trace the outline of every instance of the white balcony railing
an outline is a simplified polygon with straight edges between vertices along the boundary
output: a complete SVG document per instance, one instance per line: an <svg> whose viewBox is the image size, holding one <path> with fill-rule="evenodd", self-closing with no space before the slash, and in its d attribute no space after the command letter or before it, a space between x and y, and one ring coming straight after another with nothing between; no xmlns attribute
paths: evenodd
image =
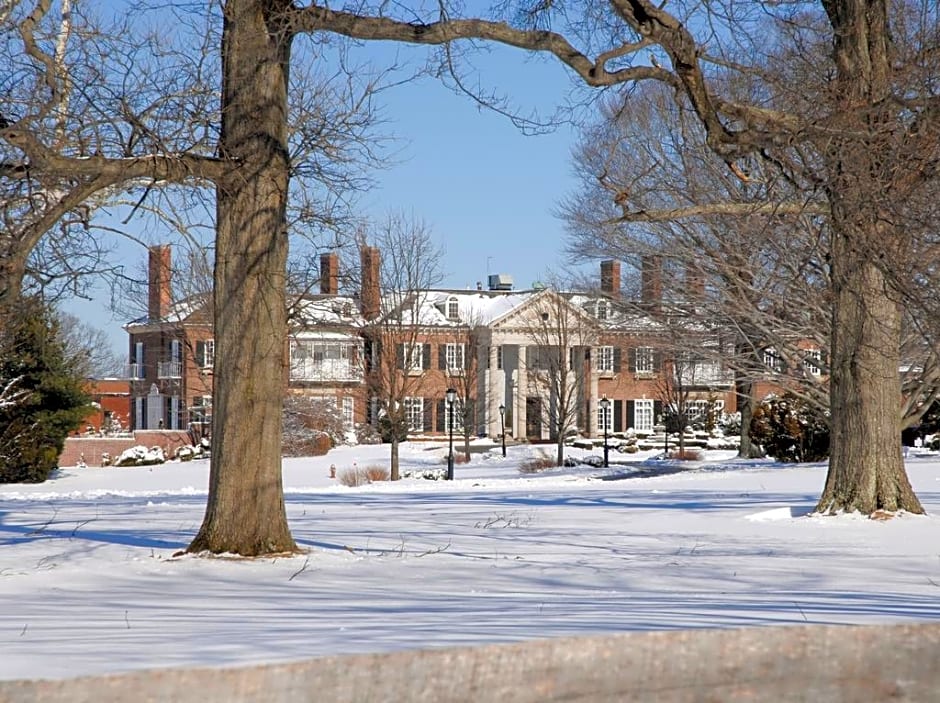
<svg viewBox="0 0 940 703"><path fill-rule="evenodd" d="M181 362L175 361L166 361L162 362L158 362L157 374L159 379L172 379L181 378L182 374L182 366Z"/></svg>
<svg viewBox="0 0 940 703"><path fill-rule="evenodd" d="M291 363L291 380L300 381L329 382L342 382L361 381L363 377L362 367L345 359L328 359L316 361L312 359L293 359Z"/></svg>
<svg viewBox="0 0 940 703"><path fill-rule="evenodd" d="M125 364L125 373L124 377L128 379L145 379L145 369L143 364L134 363Z"/></svg>

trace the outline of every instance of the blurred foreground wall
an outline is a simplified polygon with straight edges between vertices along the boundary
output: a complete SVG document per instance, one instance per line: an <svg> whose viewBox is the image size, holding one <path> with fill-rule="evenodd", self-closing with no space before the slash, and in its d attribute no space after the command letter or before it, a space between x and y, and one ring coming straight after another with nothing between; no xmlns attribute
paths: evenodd
<svg viewBox="0 0 940 703"><path fill-rule="evenodd" d="M516 644L334 657L285 664L227 669L167 669L69 680L0 682L0 701L12 703L34 702L107 703L114 701L174 701L178 703L333 701L348 703L478 701L482 702L611 701L678 702L781 701L940 701L940 625L904 625L876 627L772 627L741 630L688 630L532 641Z"/></svg>

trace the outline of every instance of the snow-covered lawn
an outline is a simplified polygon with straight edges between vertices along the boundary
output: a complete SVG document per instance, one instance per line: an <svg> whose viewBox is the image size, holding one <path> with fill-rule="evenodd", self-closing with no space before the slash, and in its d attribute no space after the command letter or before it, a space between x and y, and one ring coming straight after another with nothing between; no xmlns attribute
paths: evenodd
<svg viewBox="0 0 940 703"><path fill-rule="evenodd" d="M855 516L809 517L825 478L825 466L734 461L728 453L710 452L709 461L677 467L639 455L610 455L617 464L606 470L583 466L522 475L517 468L538 449L512 446L505 460L498 448L473 454L473 462L457 466L455 482L412 480L347 488L329 477L331 463L338 471L387 463L388 446L340 448L321 458L284 460L284 484L292 533L307 553L291 558L249 560L173 557L191 540L203 517L208 473L205 460L138 468L64 469L44 485L0 485L0 652L0 678L57 678L152 667L260 663L343 653L384 651L635 630L824 623L868 624L940 620L940 458L924 454L907 458L912 482L930 514L879 522ZM403 469L442 468L445 447L410 443L402 448Z"/></svg>

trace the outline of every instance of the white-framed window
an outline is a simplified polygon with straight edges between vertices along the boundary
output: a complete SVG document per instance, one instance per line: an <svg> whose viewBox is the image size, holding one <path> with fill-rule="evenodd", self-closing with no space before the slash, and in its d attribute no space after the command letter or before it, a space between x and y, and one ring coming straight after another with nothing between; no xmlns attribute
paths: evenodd
<svg viewBox="0 0 940 703"><path fill-rule="evenodd" d="M419 372L423 371L423 345L420 343L403 343L404 363L404 370L408 371Z"/></svg>
<svg viewBox="0 0 940 703"><path fill-rule="evenodd" d="M196 347L197 365L203 368L212 368L214 365L214 339L208 339L197 343Z"/></svg>
<svg viewBox="0 0 940 703"><path fill-rule="evenodd" d="M193 404L190 410L190 422L207 422L211 419L212 409L212 396L195 396L193 399Z"/></svg>
<svg viewBox="0 0 940 703"><path fill-rule="evenodd" d="M596 307L596 315L597 319L601 320L605 320L608 318L609 310L608 301L604 300L598 300Z"/></svg>
<svg viewBox="0 0 940 703"><path fill-rule="evenodd" d="M465 345L461 343L447 343L445 347L445 358L447 371L451 373L457 373L462 372L465 367Z"/></svg>
<svg viewBox="0 0 940 703"><path fill-rule="evenodd" d="M614 373L614 346L601 346L596 348L596 367L599 372L606 373Z"/></svg>
<svg viewBox="0 0 940 703"><path fill-rule="evenodd" d="M177 339L170 340L170 361L177 363L181 362L182 356L182 345L181 341Z"/></svg>
<svg viewBox="0 0 940 703"><path fill-rule="evenodd" d="M145 359L144 342L135 342L134 349L134 358L130 375L131 378L138 379L143 379L146 377L145 372Z"/></svg>
<svg viewBox="0 0 940 703"><path fill-rule="evenodd" d="M405 397L403 403L406 421L409 432L420 432L424 430L424 401L423 397Z"/></svg>
<svg viewBox="0 0 940 703"><path fill-rule="evenodd" d="M459 308L458 301L456 297L451 297L447 300L446 307L446 317L450 320L459 320Z"/></svg>
<svg viewBox="0 0 940 703"><path fill-rule="evenodd" d="M708 416L710 405L709 400L691 400L687 401L685 411L686 411L686 415L690 421L706 418Z"/></svg>
<svg viewBox="0 0 940 703"><path fill-rule="evenodd" d="M134 400L134 429L146 429L145 423L144 406L144 397L136 397Z"/></svg>
<svg viewBox="0 0 940 703"><path fill-rule="evenodd" d="M816 376L821 375L821 350L817 349L806 350L803 363L807 373Z"/></svg>
<svg viewBox="0 0 940 703"><path fill-rule="evenodd" d="M354 398L351 396L344 396L342 400L342 412L344 423L347 428L353 428L355 419L354 410Z"/></svg>
<svg viewBox="0 0 940 703"><path fill-rule="evenodd" d="M496 368L499 370L502 370L504 366L503 347L501 344L497 348Z"/></svg>
<svg viewBox="0 0 940 703"><path fill-rule="evenodd" d="M765 348L762 355L764 365L769 369L775 372L779 372L782 367L782 363L781 358L777 351L773 348Z"/></svg>
<svg viewBox="0 0 940 703"><path fill-rule="evenodd" d="M652 431L654 424L654 401L650 399L640 399L634 401L634 411L633 426L636 431Z"/></svg>
<svg viewBox="0 0 940 703"><path fill-rule="evenodd" d="M451 419L453 415L453 429L455 433L462 433L464 428L464 407L463 400L458 396L452 406L445 401L444 406L445 414L444 419L445 423L444 425L445 431L449 431Z"/></svg>
<svg viewBox="0 0 940 703"><path fill-rule="evenodd" d="M635 371L638 373L653 373L655 369L655 353L653 348L649 347L640 347L635 350Z"/></svg>
<svg viewBox="0 0 940 703"><path fill-rule="evenodd" d="M613 402L611 401L606 409L600 404L598 404L597 411L597 428L598 432L602 433L606 432L609 433L613 431Z"/></svg>

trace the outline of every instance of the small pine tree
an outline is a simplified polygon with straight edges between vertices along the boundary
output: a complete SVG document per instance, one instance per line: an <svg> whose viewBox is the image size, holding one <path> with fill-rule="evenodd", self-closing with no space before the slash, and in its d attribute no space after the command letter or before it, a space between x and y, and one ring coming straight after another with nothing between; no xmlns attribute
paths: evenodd
<svg viewBox="0 0 940 703"><path fill-rule="evenodd" d="M84 388L85 379L77 372L76 360L69 358L58 334L58 324L53 311L37 297L24 297L0 328L0 387L8 389L9 402L0 404L0 483L45 481L55 468L69 432L79 427L90 408L91 400Z"/></svg>

